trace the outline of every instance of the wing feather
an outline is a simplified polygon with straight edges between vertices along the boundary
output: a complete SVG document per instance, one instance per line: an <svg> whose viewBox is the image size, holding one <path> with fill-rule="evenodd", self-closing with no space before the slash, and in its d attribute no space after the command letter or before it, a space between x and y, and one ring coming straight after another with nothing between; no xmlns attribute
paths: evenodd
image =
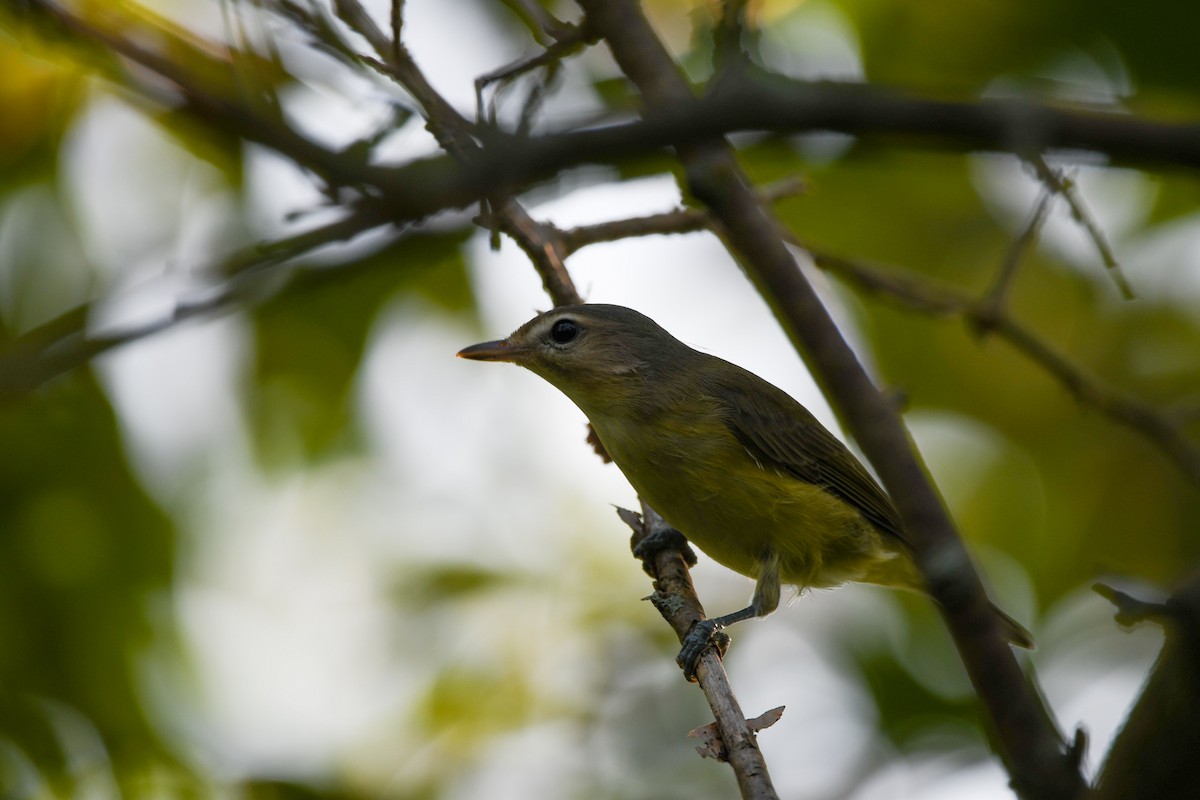
<svg viewBox="0 0 1200 800"><path fill-rule="evenodd" d="M799 480L822 487L853 507L881 532L905 540L904 531L897 512L889 497L856 457L806 409L781 389L734 365L728 365L741 374L717 382L715 394L726 408L726 423L734 435L760 465L792 476Z"/></svg>

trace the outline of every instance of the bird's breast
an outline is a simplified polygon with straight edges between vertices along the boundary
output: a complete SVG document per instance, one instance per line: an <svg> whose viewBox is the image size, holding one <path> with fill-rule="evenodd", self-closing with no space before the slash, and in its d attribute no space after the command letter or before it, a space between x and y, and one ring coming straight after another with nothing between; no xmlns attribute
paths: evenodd
<svg viewBox="0 0 1200 800"><path fill-rule="evenodd" d="M732 570L754 577L762 560L771 553L779 557L784 581L805 586L833 586L853 578L879 556L879 535L854 508L820 487L781 472L754 459L719 419L700 416L667 421L591 419L600 441L641 497L707 555Z"/></svg>

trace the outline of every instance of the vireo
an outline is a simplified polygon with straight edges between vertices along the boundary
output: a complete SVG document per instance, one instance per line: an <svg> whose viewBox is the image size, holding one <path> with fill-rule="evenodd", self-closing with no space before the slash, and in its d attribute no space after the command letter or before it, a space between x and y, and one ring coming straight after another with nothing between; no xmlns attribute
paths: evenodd
<svg viewBox="0 0 1200 800"><path fill-rule="evenodd" d="M853 580L925 593L924 581L914 565L898 512L887 495L855 456L799 403L774 385L731 363L688 347L646 316L621 306L591 304L560 307L534 317L506 339L467 346L457 356L475 360L512 362L533 371L565 393L586 414L601 444L644 501L714 560L757 581L749 607L702 623L686 639L680 658L685 667L703 650L714 631L735 622L766 615L778 607L782 582L805 588L828 588ZM1006 639L1021 647L1033 647L1029 632L996 608Z"/></svg>

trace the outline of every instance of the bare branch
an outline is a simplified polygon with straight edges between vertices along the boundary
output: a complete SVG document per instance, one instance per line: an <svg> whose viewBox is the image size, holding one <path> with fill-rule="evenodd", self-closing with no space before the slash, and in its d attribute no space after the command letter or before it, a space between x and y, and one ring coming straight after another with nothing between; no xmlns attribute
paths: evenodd
<svg viewBox="0 0 1200 800"><path fill-rule="evenodd" d="M501 0L526 26L540 43L546 44L548 40L560 40L568 37L575 26L560 20L543 7L537 0Z"/></svg>
<svg viewBox="0 0 1200 800"><path fill-rule="evenodd" d="M758 800L778 800L766 766L751 728L737 702L717 651L711 648L702 653L695 675L709 703L724 748L725 758L734 770L743 797ZM654 579L654 593L650 598L682 642L696 622L706 618L691 580L688 566L695 563L695 557L684 541L682 550L675 547L657 547L643 560L647 570ZM631 543L636 555L645 538L673 534L683 540L656 512L642 501L642 515L620 508L618 513L634 532Z"/></svg>
<svg viewBox="0 0 1200 800"><path fill-rule="evenodd" d="M978 303L968 294L911 277L904 278L854 260L810 249L809 254L817 266L841 275L865 290L885 295L912 310L944 316L959 315L974 329L984 328L1016 348L1060 383L1078 402L1095 408L1110 418L1138 432L1168 456L1192 483L1200 486L1200 446L1189 437L1183 427L1187 420L1098 381L1026 326L1005 313L998 314L988 303Z"/></svg>
<svg viewBox="0 0 1200 800"><path fill-rule="evenodd" d="M366 63L362 56L344 39L341 33L323 7L317 6L312 10L293 0L271 0L269 8L283 18L291 22L305 32L314 46L335 58L344 65L356 67Z"/></svg>
<svg viewBox="0 0 1200 800"><path fill-rule="evenodd" d="M584 30L575 26L568 26L561 35L549 46L535 54L499 68L476 78L475 83L478 106L482 106L481 92L492 83L510 81L529 71L556 63L580 50L587 42L587 36Z"/></svg>
<svg viewBox="0 0 1200 800"><path fill-rule="evenodd" d="M24 394L59 375L82 366L97 356L123 345L146 338L198 317L207 317L262 302L283 289L287 281L277 281L269 292L255 278L266 269L274 267L318 247L349 238L388 222L376 211L364 210L336 222L272 242L260 243L232 255L202 270L220 282L195 300L182 299L162 318L111 333L89 334L89 320L94 304L84 304L17 337L0 349L0 398Z"/></svg>
<svg viewBox="0 0 1200 800"><path fill-rule="evenodd" d="M1113 165L1200 168L1200 124L1156 122L1116 110L1081 109L1020 99L990 99L962 102L935 100L880 87L832 82L805 82L763 72L737 73L724 77L702 97L681 96L659 103L640 121L522 140L531 158L549 160L569 151L589 154L588 161L604 163L618 154L643 153L670 146L685 146L734 132L759 131L787 134L837 131L877 142L893 141L906 147L926 147L944 151L988 151L1012 153L1023 158L1053 150L1101 154Z"/></svg>
<svg viewBox="0 0 1200 800"><path fill-rule="evenodd" d="M389 42L357 0L336 0L339 14L370 43L391 74L417 101L425 111L427 127L446 151L465 168L480 160L481 152L472 135L473 125L458 113L433 87L400 41ZM568 274L562 257L552 243L540 237L541 230L516 201L500 195L499 199L488 197L486 202L495 209L489 217L495 221L498 229L510 235L531 259L542 278L544 286L556 305L577 303L582 301Z"/></svg>
<svg viewBox="0 0 1200 800"><path fill-rule="evenodd" d="M589 245L640 236L672 234L680 234L713 229L712 215L706 209L690 208L681 208L672 211L639 217L622 219L559 231L565 257ZM795 177L777 182L760 190L758 196L761 203L768 204L803 193L807 187L802 179Z"/></svg>
<svg viewBox="0 0 1200 800"><path fill-rule="evenodd" d="M392 31L393 57L398 59L402 45L403 10L404 0L392 0L391 5L390 19Z"/></svg>
<svg viewBox="0 0 1200 800"><path fill-rule="evenodd" d="M980 319L977 331L982 334L990 332L991 325L985 321L988 317L1000 316L1007 301L1023 255L1033 243L1046 217L1053 193L1048 189L1042 192L1025 226L1008 250L992 288L976 306Z"/></svg>
<svg viewBox="0 0 1200 800"><path fill-rule="evenodd" d="M1098 582L1092 585L1093 591L1111 602L1116 608L1115 620L1123 627L1131 627L1146 621L1164 621L1170 617L1172 610L1167 600L1163 598L1148 600L1137 597L1108 583Z"/></svg>
<svg viewBox="0 0 1200 800"><path fill-rule="evenodd" d="M1076 222L1084 229L1095 245L1110 277L1126 300L1135 299L1135 293L1128 282L1112 249L1098 224L1087 209L1075 183L1060 171L1053 168L1040 156L1029 159L1038 177L1048 189L1062 196L1067 203Z"/></svg>

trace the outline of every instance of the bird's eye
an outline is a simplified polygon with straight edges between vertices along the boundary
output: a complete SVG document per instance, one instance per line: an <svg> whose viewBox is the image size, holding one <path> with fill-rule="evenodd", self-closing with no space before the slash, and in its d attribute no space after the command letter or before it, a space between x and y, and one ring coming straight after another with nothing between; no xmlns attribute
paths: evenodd
<svg viewBox="0 0 1200 800"><path fill-rule="evenodd" d="M561 319L554 324L550 331L550 337L555 344L567 344L576 339L580 332L580 327L576 322L570 319Z"/></svg>

